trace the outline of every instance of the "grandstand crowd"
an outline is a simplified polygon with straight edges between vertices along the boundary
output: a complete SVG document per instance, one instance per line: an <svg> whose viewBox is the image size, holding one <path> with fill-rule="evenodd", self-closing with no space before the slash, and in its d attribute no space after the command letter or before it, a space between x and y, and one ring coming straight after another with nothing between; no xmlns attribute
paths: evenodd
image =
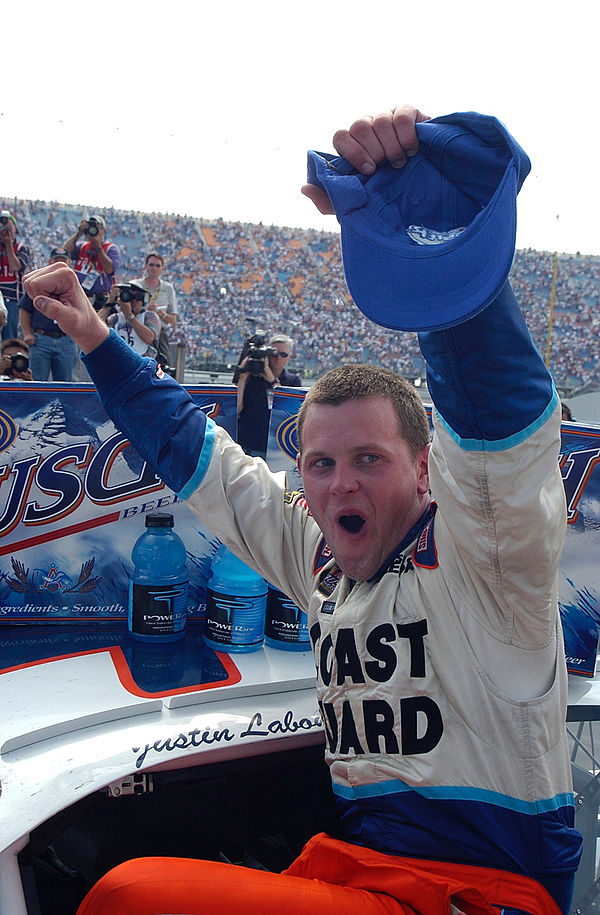
<svg viewBox="0 0 600 915"><path fill-rule="evenodd" d="M392 368L414 380L425 374L415 334L386 330L368 321L352 303L344 282L338 233L201 219L182 215L133 212L6 198L1 206L15 214L21 238L31 247L32 268L46 264L51 249L64 243L87 213L99 213L106 221L106 238L120 246L121 264L116 281L124 282L140 274L147 251L158 251L166 260L164 278L175 284L180 312L173 339L186 345L186 370L236 363L245 337L259 327L270 333L285 332L295 339L294 365L307 380L344 361L375 362ZM598 257L540 252L531 249L517 251L510 277L535 342L545 358L550 340L549 366L559 390L568 394L600 385L600 282ZM553 317L550 321L554 272Z"/></svg>

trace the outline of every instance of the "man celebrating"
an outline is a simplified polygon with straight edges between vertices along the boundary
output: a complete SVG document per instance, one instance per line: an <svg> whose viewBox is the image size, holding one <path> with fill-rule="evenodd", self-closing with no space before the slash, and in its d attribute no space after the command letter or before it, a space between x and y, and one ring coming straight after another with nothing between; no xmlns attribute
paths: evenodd
<svg viewBox="0 0 600 915"><path fill-rule="evenodd" d="M164 366L170 366L172 362L170 351L169 334L176 325L178 309L175 290L173 285L162 278L164 267L164 258L156 252L152 252L147 255L145 262L145 275L131 281L148 291L149 297L146 309L156 313L161 323L160 334L158 340L158 349L157 360Z"/></svg>
<svg viewBox="0 0 600 915"><path fill-rule="evenodd" d="M18 303L22 293L22 277L29 270L31 257L29 247L21 241L16 241L17 227L14 216L7 210L1 210L0 215L0 292L3 296L8 316L7 320L2 329L2 339L17 337L19 322L19 312Z"/></svg>
<svg viewBox="0 0 600 915"><path fill-rule="evenodd" d="M60 329L57 323L34 308L30 297L25 291L19 302L19 318L23 331L23 338L30 348L31 370L35 381L48 381L51 373L53 381L71 382L73 378L73 374L77 358L77 349L74 341ZM48 264L59 263L71 264L69 255L65 248L54 248L50 254Z"/></svg>
<svg viewBox="0 0 600 915"><path fill-rule="evenodd" d="M66 269L54 265L25 278L36 305L78 339L107 411L140 452L228 547L306 610L317 670L316 689L326 733L326 753L339 812L337 836L316 835L283 875L188 859L140 859L120 865L100 880L79 907L79 915L114 912L259 913L275 912L445 915L462 911L474 915L567 915L582 841L573 827L573 802L565 727L566 671L557 602L557 570L565 532L565 497L558 467L560 407L550 376L533 345L507 280L514 249L516 194L530 166L527 157L497 120L472 113L428 120L414 108L404 107L359 120L333 138L340 158L311 152L309 197L324 211L339 214L347 284L358 306L383 324L417 329L435 405L433 444L429 447L426 413L411 386L388 370L373 366L340 366L311 387L298 416L299 465L305 493L286 492L285 477L246 455L172 382L109 335Z"/></svg>
<svg viewBox="0 0 600 915"><path fill-rule="evenodd" d="M109 292L120 265L120 252L117 244L105 241L106 225L104 218L99 215L94 215L87 219L83 219L78 228L65 242L64 247L75 262L74 269L87 296L95 300L95 297ZM82 235L86 240L79 241Z"/></svg>

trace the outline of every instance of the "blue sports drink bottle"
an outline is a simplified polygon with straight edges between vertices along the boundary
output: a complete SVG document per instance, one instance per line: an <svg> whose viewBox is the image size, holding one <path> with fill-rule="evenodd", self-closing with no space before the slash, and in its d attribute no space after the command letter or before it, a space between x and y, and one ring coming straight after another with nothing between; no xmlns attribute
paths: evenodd
<svg viewBox="0 0 600 915"><path fill-rule="evenodd" d="M149 642L168 642L178 640L184 636L187 616L189 577L186 567L186 550L183 542L173 529L173 514L157 512L145 515L146 530L137 540L132 551L134 570L130 583L128 617L129 631L134 638Z"/></svg>
<svg viewBox="0 0 600 915"><path fill-rule="evenodd" d="M233 554L228 548L222 545L212 565L212 573L207 584L207 599L205 629L205 642L214 649L229 652L250 652L261 648L264 640L264 633L267 587L265 580Z"/></svg>

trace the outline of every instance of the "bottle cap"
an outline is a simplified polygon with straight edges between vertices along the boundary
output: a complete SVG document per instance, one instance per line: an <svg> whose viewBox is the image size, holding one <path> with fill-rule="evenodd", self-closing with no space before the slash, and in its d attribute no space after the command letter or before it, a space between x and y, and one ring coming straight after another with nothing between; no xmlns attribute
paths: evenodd
<svg viewBox="0 0 600 915"><path fill-rule="evenodd" d="M154 512L146 515L145 520L145 527L174 527L174 519L171 513Z"/></svg>

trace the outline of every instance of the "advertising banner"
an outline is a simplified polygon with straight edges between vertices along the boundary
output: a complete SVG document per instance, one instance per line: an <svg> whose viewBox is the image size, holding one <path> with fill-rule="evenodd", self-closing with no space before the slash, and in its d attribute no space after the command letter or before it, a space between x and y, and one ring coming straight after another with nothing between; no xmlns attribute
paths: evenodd
<svg viewBox="0 0 600 915"><path fill-rule="evenodd" d="M299 449L296 426L296 415L304 399L306 389L295 387L280 387L275 390L271 414L267 454L267 462L273 471L283 470L287 472L289 489L302 490L302 482L296 466L296 457Z"/></svg>
<svg viewBox="0 0 600 915"><path fill-rule="evenodd" d="M5 382L0 387L0 623L124 619L127 613L128 583L132 569L131 548L144 528L144 517L150 510L173 512L176 530L186 544L191 581L188 611L191 618L202 619L205 611L206 582L219 541L152 471L107 417L92 385ZM593 676L600 620L600 428L567 422L563 426L560 462L567 503L567 536L559 573L559 598L569 672ZM288 473L288 489L303 488L295 463L298 446L295 417L306 392L300 388L278 388L274 394L267 457L271 469ZM235 386L204 385L186 388L202 409L235 437L237 417Z"/></svg>
<svg viewBox="0 0 600 915"><path fill-rule="evenodd" d="M587 426L574 423L564 423L562 427L560 465L567 502L567 533L559 574L559 601L564 633L568 668L570 672L590 676L594 674L600 619L600 426Z"/></svg>
<svg viewBox="0 0 600 915"><path fill-rule="evenodd" d="M122 433L118 432L106 415L93 385L3 382L0 386L0 623L31 621L39 622L126 618L132 546L144 529L145 515L151 511L168 511L174 514L175 528L186 544L191 577L188 612L191 618L204 616L206 578L218 541L139 456ZM237 421L236 387L210 385L186 387L201 408L235 437Z"/></svg>

